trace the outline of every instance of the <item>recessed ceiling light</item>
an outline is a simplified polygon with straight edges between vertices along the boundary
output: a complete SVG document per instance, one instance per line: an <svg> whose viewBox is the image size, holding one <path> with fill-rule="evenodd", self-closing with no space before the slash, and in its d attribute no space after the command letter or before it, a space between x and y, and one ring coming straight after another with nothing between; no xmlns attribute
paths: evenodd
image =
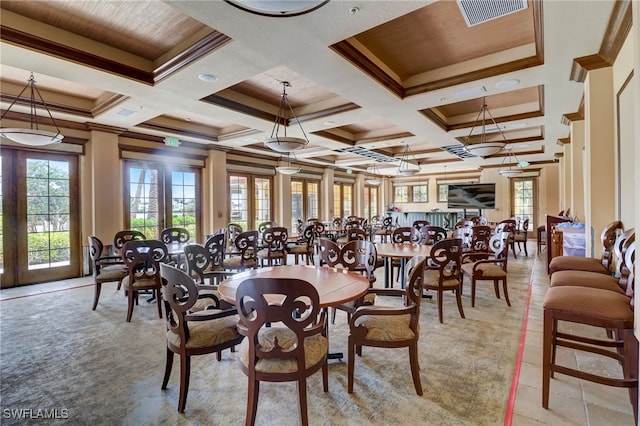
<svg viewBox="0 0 640 426"><path fill-rule="evenodd" d="M323 124L328 126L337 124L337 122L332 120L329 120L324 122L325 123Z"/></svg>
<svg viewBox="0 0 640 426"><path fill-rule="evenodd" d="M507 79L509 80L504 80L499 82L495 84L495 87L499 89L506 89L511 88L517 86L520 82L520 80L516 79Z"/></svg>
<svg viewBox="0 0 640 426"><path fill-rule="evenodd" d="M482 86L478 86L476 87L468 88L455 93L454 97L459 99L475 97L482 96L486 91L486 89Z"/></svg>
<svg viewBox="0 0 640 426"><path fill-rule="evenodd" d="M116 111L115 115L121 117L127 117L137 113L137 111L125 108L121 108L120 110Z"/></svg>
<svg viewBox="0 0 640 426"><path fill-rule="evenodd" d="M207 82L215 82L219 79L214 75L210 74L202 74L197 77L202 81Z"/></svg>

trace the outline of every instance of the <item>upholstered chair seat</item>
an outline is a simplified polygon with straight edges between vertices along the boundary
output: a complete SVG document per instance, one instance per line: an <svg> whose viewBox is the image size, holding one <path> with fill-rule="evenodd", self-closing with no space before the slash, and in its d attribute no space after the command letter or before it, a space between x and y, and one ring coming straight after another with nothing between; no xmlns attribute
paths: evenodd
<svg viewBox="0 0 640 426"><path fill-rule="evenodd" d="M507 272L504 271L503 268L495 264L479 264L476 269L476 273L478 274L478 278L502 278L507 276ZM471 276L473 273L474 263L464 263L461 268L464 274Z"/></svg>
<svg viewBox="0 0 640 426"><path fill-rule="evenodd" d="M100 270L96 277L97 278L104 281L118 281L122 279L126 276L127 272L126 266L122 265L115 265L111 266L103 266Z"/></svg>
<svg viewBox="0 0 640 426"><path fill-rule="evenodd" d="M240 338L237 329L237 317L226 317L220 319L204 321L191 321L187 323L189 336L185 346L188 349L204 348L216 345L222 345L228 342L234 341ZM169 329L166 334L168 344L176 347L180 347L180 335ZM208 315L223 312L222 310L203 310L201 315ZM197 312L195 316L200 315Z"/></svg>
<svg viewBox="0 0 640 426"><path fill-rule="evenodd" d="M569 270L575 271L578 270L604 274L610 274L609 270L603 266L600 259L575 256L558 256L553 258L549 266L550 274L560 271Z"/></svg>
<svg viewBox="0 0 640 426"><path fill-rule="evenodd" d="M599 289L571 286L562 286L560 287L552 287L547 290L543 306L544 310L560 311L566 314L570 314L586 318L588 318L587 323L592 322L596 319L600 321L611 321L611 325L616 324L616 328L620 325L624 328L629 328L633 327L634 316L633 311L630 307L630 298L623 294ZM586 321L575 321L583 323Z"/></svg>
<svg viewBox="0 0 640 426"><path fill-rule="evenodd" d="M287 328L274 326L260 330L258 337L258 343L262 351L267 352L274 349L276 338L278 344L283 351L287 351L297 345L296 334ZM311 368L325 361L326 355L328 351L328 339L324 336L319 334L309 336L304 339L305 365L307 369ZM297 372L297 362L291 358L286 359L276 358L262 358L256 363L255 367L256 371L266 373L293 373ZM246 369L249 367L248 361L249 357L249 342L246 338L239 347L238 356L240 361Z"/></svg>
<svg viewBox="0 0 640 426"><path fill-rule="evenodd" d="M626 294L624 290L619 284L619 279L604 274L584 271L579 271L567 270L565 271L559 271L553 274L550 281L550 287L571 286L594 288L607 290L622 294Z"/></svg>
<svg viewBox="0 0 640 426"><path fill-rule="evenodd" d="M223 260L223 267L226 269L234 269L253 268L257 267L257 263L255 259L249 259L243 261L242 257L238 256L233 256Z"/></svg>
<svg viewBox="0 0 640 426"><path fill-rule="evenodd" d="M424 280L426 282L437 282L440 276L439 270L435 269L425 269ZM442 280L441 287L445 289L454 289L459 287L460 283L459 279L455 278L447 278Z"/></svg>
<svg viewBox="0 0 640 426"><path fill-rule="evenodd" d="M353 322L355 327L364 326L367 331L365 337L368 340L383 341L383 342L404 341L414 339L416 334L410 327L411 314L392 316L376 316L374 311L371 315L363 315ZM368 308L372 310L389 309L386 307L375 306Z"/></svg>

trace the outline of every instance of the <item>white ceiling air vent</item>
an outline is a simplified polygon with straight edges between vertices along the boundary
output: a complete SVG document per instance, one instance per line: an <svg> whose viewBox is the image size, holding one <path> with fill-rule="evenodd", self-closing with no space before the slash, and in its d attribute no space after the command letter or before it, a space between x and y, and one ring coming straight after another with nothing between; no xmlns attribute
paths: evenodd
<svg viewBox="0 0 640 426"><path fill-rule="evenodd" d="M469 27L489 21L527 8L527 0L457 0L457 3L466 22Z"/></svg>

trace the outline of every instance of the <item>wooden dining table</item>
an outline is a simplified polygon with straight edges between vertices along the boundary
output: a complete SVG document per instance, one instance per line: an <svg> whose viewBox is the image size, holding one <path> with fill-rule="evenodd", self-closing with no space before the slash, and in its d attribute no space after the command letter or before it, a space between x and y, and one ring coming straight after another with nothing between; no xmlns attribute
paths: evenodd
<svg viewBox="0 0 640 426"><path fill-rule="evenodd" d="M329 307L340 305L359 298L365 294L369 288L369 281L367 277L359 273L336 268L301 265L281 265L283 266L266 267L248 270L234 275L221 282L218 289L220 296L229 303L236 305L236 290L242 282L251 278L294 278L309 282L318 292L320 306L327 312ZM340 352L328 354L330 359L342 359L344 355ZM279 300L273 300L275 304Z"/></svg>
<svg viewBox="0 0 640 426"><path fill-rule="evenodd" d="M407 259L409 259L415 256L423 256L427 258L430 256L432 246L430 245L415 244L411 243L375 243L377 255L384 258L384 282L385 288L393 287L392 283L393 281L391 264L393 258L398 258L402 260L401 265L401 285L403 289L405 285L404 278L405 273L404 268Z"/></svg>

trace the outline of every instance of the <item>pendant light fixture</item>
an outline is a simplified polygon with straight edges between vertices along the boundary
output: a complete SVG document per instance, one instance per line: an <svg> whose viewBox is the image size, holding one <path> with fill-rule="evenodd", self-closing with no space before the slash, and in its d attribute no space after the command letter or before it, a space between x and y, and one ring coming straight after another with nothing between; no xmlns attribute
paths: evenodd
<svg viewBox="0 0 640 426"><path fill-rule="evenodd" d="M281 100L272 131L270 136L264 140L264 144L269 148L277 152L287 153L304 148L309 142L306 134L293 110L293 109L287 98L286 88L291 86L289 82L282 81L283 88ZM287 128L289 123L298 125L304 138L294 137L287 136ZM291 120L285 116L285 111L288 111ZM280 131L282 126L283 130L281 135Z"/></svg>
<svg viewBox="0 0 640 426"><path fill-rule="evenodd" d="M529 163L525 161L519 161L517 157L513 151L511 147L506 147L505 150L508 150L509 154L503 160L498 172L501 176L508 177L515 177L521 175L524 171L523 169L529 165Z"/></svg>
<svg viewBox="0 0 640 426"><path fill-rule="evenodd" d="M408 177L416 175L420 170L420 166L418 165L414 155L411 153L408 143L405 147L404 152L401 159L400 164L397 170L398 175Z"/></svg>
<svg viewBox="0 0 640 426"><path fill-rule="evenodd" d="M291 166L291 164L289 154L287 154L287 165L285 166L278 166L276 167L276 171L281 174L288 175L292 175L297 173L300 172L301 168L296 166ZM294 153L294 157L295 159L295 155Z"/></svg>
<svg viewBox="0 0 640 426"><path fill-rule="evenodd" d="M368 177L365 179L365 183L369 185L376 186L380 185L382 181L381 182L380 174L381 174L375 163L374 165L367 170L372 176Z"/></svg>
<svg viewBox="0 0 640 426"><path fill-rule="evenodd" d="M4 137L9 139L17 143L30 146L41 146L60 143L64 136L63 136L45 102L36 86L36 82L32 72L27 84L17 96L13 100L9 106L0 117L0 122L18 100L23 99L21 102L25 104L27 100L30 110L30 128L0 128L0 134ZM57 132L44 131L39 129L39 119L37 112L37 107L44 107ZM27 99L20 98L28 87L31 96ZM36 93L40 100L35 98Z"/></svg>
<svg viewBox="0 0 640 426"><path fill-rule="evenodd" d="M263 16L278 17L290 17L302 15L313 11L319 8L329 2L329 0L224 0L229 4L238 8L244 11Z"/></svg>
<svg viewBox="0 0 640 426"><path fill-rule="evenodd" d="M495 154L504 148L507 142L505 137L488 108L486 104L486 98L483 97L481 110L479 112L469 134L466 139L467 144L465 148L469 152L476 156L483 157L489 156ZM486 134L487 114L494 128L496 128L503 140L501 141L487 142ZM472 133L476 127L481 127L480 142L478 143L471 143Z"/></svg>

